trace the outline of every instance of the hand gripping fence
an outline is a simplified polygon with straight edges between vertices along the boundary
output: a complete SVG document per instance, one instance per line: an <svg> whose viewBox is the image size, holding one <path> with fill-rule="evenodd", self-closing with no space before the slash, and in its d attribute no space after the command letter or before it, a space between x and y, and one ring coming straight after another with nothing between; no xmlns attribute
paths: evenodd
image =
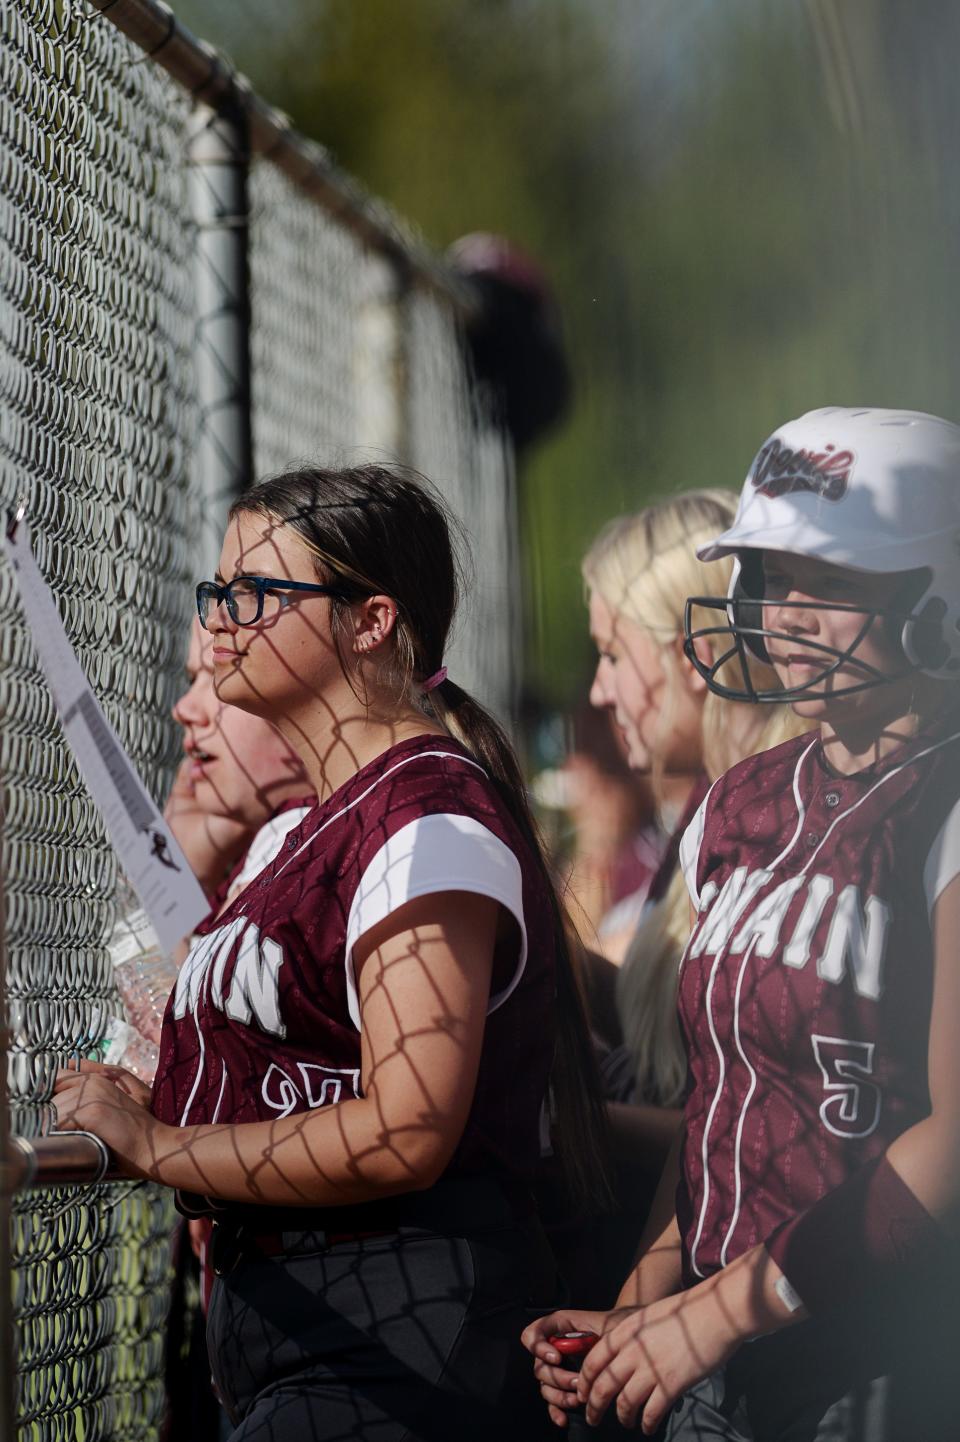
<svg viewBox="0 0 960 1442"><path fill-rule="evenodd" d="M300 136L157 0L0 0L0 511L26 500L37 562L52 587L76 652L134 764L154 797L164 797L180 745L169 715L182 672L193 581L203 574L227 505L252 478L303 458L329 464L399 456L436 482L471 539L476 573L469 612L448 658L452 676L509 719L513 698L517 605L511 455L471 382L458 332L475 299L395 218ZM82 1136L50 1137L52 1077L70 1056L93 1053L118 1006L105 947L118 871L98 817L62 741L7 566L0 564L0 680L7 1109L1 1206L8 1208L16 1383L7 1360L0 1378L0 1437L121 1442L157 1438L163 1415L162 1353L174 1212L168 1194L149 1186L110 1183L98 1143ZM6 1336L8 1287L0 1228L0 1327Z"/></svg>

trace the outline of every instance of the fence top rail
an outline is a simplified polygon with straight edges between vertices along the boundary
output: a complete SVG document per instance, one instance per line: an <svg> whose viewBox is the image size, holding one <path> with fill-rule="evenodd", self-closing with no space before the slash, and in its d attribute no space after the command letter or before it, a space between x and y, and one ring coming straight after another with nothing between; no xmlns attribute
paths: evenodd
<svg viewBox="0 0 960 1442"><path fill-rule="evenodd" d="M404 279L438 293L456 312L467 318L479 307L474 288L430 251L390 210L338 167L324 147L298 133L288 116L263 101L245 78L214 47L192 35L163 0L87 0L91 7L123 33L197 101L216 109L232 104L245 114L250 152L268 159L298 187L366 245L385 256Z"/></svg>

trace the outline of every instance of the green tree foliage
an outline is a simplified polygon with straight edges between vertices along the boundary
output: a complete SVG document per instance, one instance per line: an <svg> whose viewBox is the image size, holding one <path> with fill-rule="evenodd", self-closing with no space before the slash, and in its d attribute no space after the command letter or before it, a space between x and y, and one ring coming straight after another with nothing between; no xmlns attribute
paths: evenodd
<svg viewBox="0 0 960 1442"><path fill-rule="evenodd" d="M588 651L578 566L583 547L606 518L665 491L713 483L738 488L752 455L772 427L791 414L825 403L895 404L957 414L958 288L953 280L958 191L949 142L957 120L951 69L960 23L948 0L871 0L643 0L324 0L294 0L263 13L195 1L177 7L194 29L224 43L258 87L440 246L473 229L501 230L539 257L561 298L578 391L572 420L532 456L523 480L523 517L531 606L531 682L554 703L573 700L586 674Z"/></svg>

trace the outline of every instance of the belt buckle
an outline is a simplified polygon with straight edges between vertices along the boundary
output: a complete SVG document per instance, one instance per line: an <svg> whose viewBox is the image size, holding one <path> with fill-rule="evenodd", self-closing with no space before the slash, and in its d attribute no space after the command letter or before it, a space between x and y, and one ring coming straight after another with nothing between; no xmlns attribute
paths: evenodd
<svg viewBox="0 0 960 1442"><path fill-rule="evenodd" d="M210 1249L211 1263L214 1274L220 1277L227 1275L236 1264L243 1249L243 1235L244 1229L242 1224L231 1226L215 1219L213 1222Z"/></svg>

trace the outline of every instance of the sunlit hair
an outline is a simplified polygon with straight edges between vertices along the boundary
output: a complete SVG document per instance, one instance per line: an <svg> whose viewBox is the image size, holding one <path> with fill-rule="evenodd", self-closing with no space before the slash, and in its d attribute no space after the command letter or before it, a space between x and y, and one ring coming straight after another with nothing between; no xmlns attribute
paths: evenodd
<svg viewBox="0 0 960 1442"><path fill-rule="evenodd" d="M730 573L730 561L702 562L696 557L696 548L709 541L731 525L737 508L737 496L723 489L701 489L679 493L648 506L640 512L615 518L603 528L583 558L581 569L586 585L600 594L612 610L662 636L664 643L682 630L683 609L688 595L725 593Z"/></svg>
<svg viewBox="0 0 960 1442"><path fill-rule="evenodd" d="M398 607L391 647L385 648L376 682L400 707L412 701L447 728L484 766L529 845L544 878L554 914L558 1035L551 1084L557 1151L574 1196L581 1204L594 1204L604 1196L603 1114L578 975L571 958L564 920L534 819L528 805L522 772L509 740L492 716L449 677L425 694L421 684L441 668L457 601L460 569L451 539L451 526L442 503L426 478L404 468L373 464L341 469L302 467L256 484L233 505L231 515L256 514L291 530L312 554L319 580L340 586L345 599L331 598L331 628L345 673L358 688L350 658L349 605L373 593L388 595Z"/></svg>
<svg viewBox="0 0 960 1442"><path fill-rule="evenodd" d="M615 617L623 616L647 630L659 647L666 681L664 703L657 727L665 743L672 733L680 666L688 663L676 652L688 596L724 594L728 591L732 560L699 561L695 549L731 526L737 507L737 495L717 488L682 492L606 525L584 557L581 570L588 589L598 592ZM635 1063L639 1099L663 1106L679 1106L685 1081L686 1063L677 1020L676 997L677 967L690 930L688 892L679 870L662 899L645 911L617 978L617 1000L624 1037ZM798 719L788 706L761 708L726 702L708 693L702 710L702 769L713 779L745 756L764 750L808 729L810 723ZM654 753L652 778L656 795L663 781L663 761ZM705 639L716 661L730 642L722 637ZM694 625L711 625L706 612L694 610ZM757 671L769 679L770 671L756 663Z"/></svg>
<svg viewBox="0 0 960 1442"><path fill-rule="evenodd" d="M583 558L581 569L588 591L598 593L616 619L622 617L647 631L659 650L665 678L664 701L657 723L657 735L664 745L652 747L652 780L655 794L660 797L664 775L663 757L674 725L679 680L678 667L687 663L678 655L676 642L683 632L684 607L688 596L724 594L728 588L732 562L727 558L714 562L699 561L695 550L731 525L736 511L737 498L731 491L702 489L687 491L655 503L637 513L617 518L604 527Z"/></svg>

